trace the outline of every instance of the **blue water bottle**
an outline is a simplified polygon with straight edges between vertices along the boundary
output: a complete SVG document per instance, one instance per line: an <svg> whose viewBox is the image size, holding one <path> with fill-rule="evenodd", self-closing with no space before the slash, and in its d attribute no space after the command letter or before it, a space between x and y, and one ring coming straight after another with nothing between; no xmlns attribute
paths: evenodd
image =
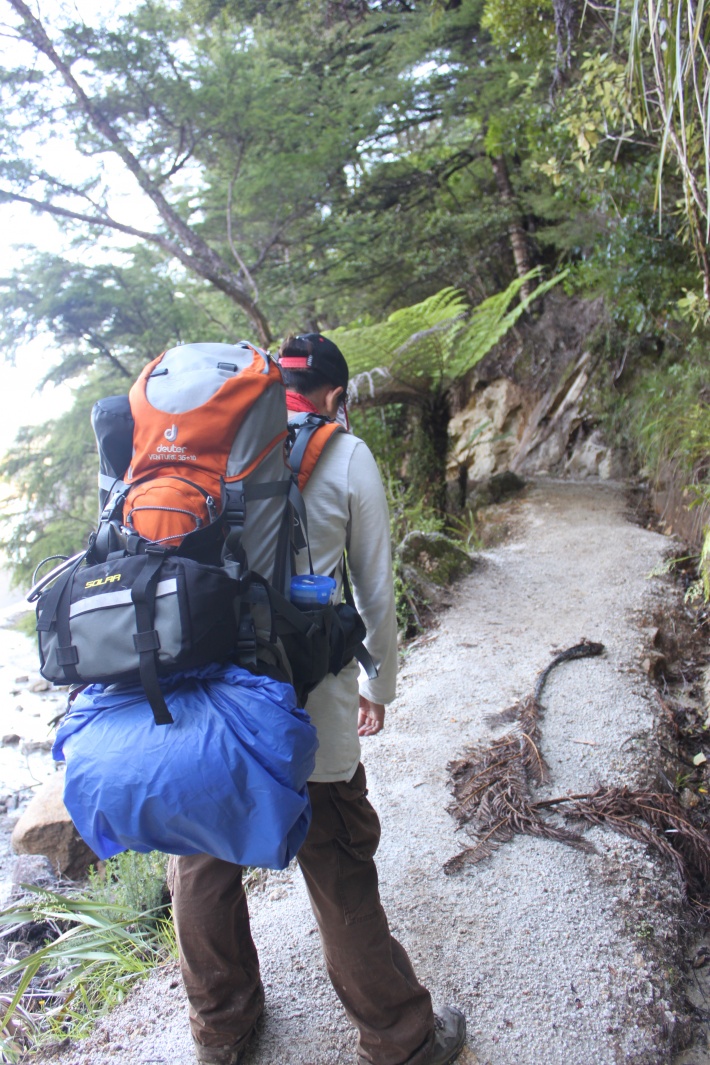
<svg viewBox="0 0 710 1065"><path fill-rule="evenodd" d="M291 602L299 606L308 608L320 605L326 605L330 603L336 587L336 582L332 577L321 575L310 574L292 577L290 587L290 596Z"/></svg>

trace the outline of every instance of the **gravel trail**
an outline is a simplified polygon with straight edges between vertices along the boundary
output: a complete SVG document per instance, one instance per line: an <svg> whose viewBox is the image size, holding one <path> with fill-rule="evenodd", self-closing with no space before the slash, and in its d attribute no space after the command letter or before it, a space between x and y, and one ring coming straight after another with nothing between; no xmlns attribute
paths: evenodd
<svg viewBox="0 0 710 1065"><path fill-rule="evenodd" d="M469 1037L461 1065L663 1065L671 1062L670 1036L677 1022L669 1005L668 969L659 962L659 945L673 942L677 888L669 872L642 847L598 828L586 834L597 849L591 856L550 841L519 837L499 849L489 861L445 877L442 864L467 844L448 812L447 764L470 744L501 734L484 723L484 715L502 710L530 691L553 654L586 638L606 644L604 657L565 663L553 672L543 694L542 745L553 775L540 797L592 790L599 783L636 783L643 779L657 701L642 669L643 617L669 593L663 581L647 579L670 541L628 522L623 489L614 485L540 482L508 508L512 532L501 546L483 553L473 574L459 585L437 628L406 653L397 700L389 712L385 732L362 745L371 796L384 826L378 862L383 900L396 936L404 943L436 1002L457 1004L468 1017ZM268 1002L263 1025L244 1065L337 1065L355 1061L355 1037L325 976L315 924L297 869L271 874L251 901L254 937L260 954ZM83 1043L73 1043L60 1056L62 1065L101 1065L118 1060L136 1065L193 1063L185 1000L175 964L155 973Z"/></svg>

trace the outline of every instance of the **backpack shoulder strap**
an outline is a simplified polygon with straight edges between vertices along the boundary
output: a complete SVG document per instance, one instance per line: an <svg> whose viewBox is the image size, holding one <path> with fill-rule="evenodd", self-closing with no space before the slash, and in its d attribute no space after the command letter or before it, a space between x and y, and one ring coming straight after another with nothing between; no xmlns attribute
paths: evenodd
<svg viewBox="0 0 710 1065"><path fill-rule="evenodd" d="M344 426L319 414L308 413L296 416L288 425L293 439L289 452L289 465L302 493L318 462L320 457L330 440L338 433L347 432Z"/></svg>
<svg viewBox="0 0 710 1065"><path fill-rule="evenodd" d="M337 432L348 432L341 424L318 414L308 413L296 416L289 424L291 443L289 455L289 464L301 492L305 486L327 444ZM337 674L345 663L353 657L357 659L371 680L378 676L378 671L364 643L365 627L356 609L348 574L347 560L344 554L342 561L342 586L345 603L335 606L336 629L340 631L342 646L337 651L335 645L339 642L335 633L331 639L331 671Z"/></svg>

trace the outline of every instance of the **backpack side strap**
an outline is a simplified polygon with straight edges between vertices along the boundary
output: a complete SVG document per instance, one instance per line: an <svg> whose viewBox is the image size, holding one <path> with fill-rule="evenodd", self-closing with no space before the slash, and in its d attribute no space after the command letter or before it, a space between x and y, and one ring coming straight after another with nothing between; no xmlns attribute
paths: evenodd
<svg viewBox="0 0 710 1065"><path fill-rule="evenodd" d="M365 635L352 647L351 652L365 671L368 679L373 680L379 675L378 670L372 658L363 641ZM342 561L342 589L345 601L345 606L354 613L358 621L362 624L359 613L356 608L349 578L346 556L344 555ZM343 614L348 613L345 608Z"/></svg>
<svg viewBox="0 0 710 1065"><path fill-rule="evenodd" d="M64 602L69 603L74 578L77 571L82 565L87 553L83 552L77 561L60 575L47 594L45 610L36 627L38 632L48 632L56 621L58 639L57 654L57 662L63 669L69 683L81 683L81 678L76 668L79 653L71 641L71 634L68 621L69 613L68 609L60 609Z"/></svg>

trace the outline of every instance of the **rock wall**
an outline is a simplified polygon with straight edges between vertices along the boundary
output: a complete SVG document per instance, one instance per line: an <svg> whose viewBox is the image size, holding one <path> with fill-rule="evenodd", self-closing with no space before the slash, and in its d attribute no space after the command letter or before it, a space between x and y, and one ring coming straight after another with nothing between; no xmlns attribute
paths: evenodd
<svg viewBox="0 0 710 1065"><path fill-rule="evenodd" d="M509 470L524 476L552 473L579 478L615 479L624 475L623 461L606 443L589 408L590 386L598 363L590 345L591 336L603 313L600 304L549 296L542 317L512 334L478 369L468 394L461 401L450 425L452 444L448 478L471 485Z"/></svg>
<svg viewBox="0 0 710 1065"><path fill-rule="evenodd" d="M452 476L456 476L461 466L467 467L469 480L476 481L486 479L510 467L526 428L529 415L530 398L522 387L507 378L498 378L476 389L464 409L454 416L450 425L450 433L453 443L450 454L449 471Z"/></svg>
<svg viewBox="0 0 710 1065"><path fill-rule="evenodd" d="M480 364L458 396L458 406L450 424L451 446L447 475L451 500L461 505L466 497L471 501L483 483L510 471L524 478L545 474L581 479L621 480L629 473L624 456L610 447L599 427L592 400L596 371L602 373L601 387L608 387L609 369L601 366L593 341L595 331L605 318L601 301L587 302L554 291L547 297L540 317L510 331L495 351ZM698 505L686 488L688 475L668 461L649 490L652 505L666 532L678 535L693 551L701 548L703 529L710 525L710 507Z"/></svg>

